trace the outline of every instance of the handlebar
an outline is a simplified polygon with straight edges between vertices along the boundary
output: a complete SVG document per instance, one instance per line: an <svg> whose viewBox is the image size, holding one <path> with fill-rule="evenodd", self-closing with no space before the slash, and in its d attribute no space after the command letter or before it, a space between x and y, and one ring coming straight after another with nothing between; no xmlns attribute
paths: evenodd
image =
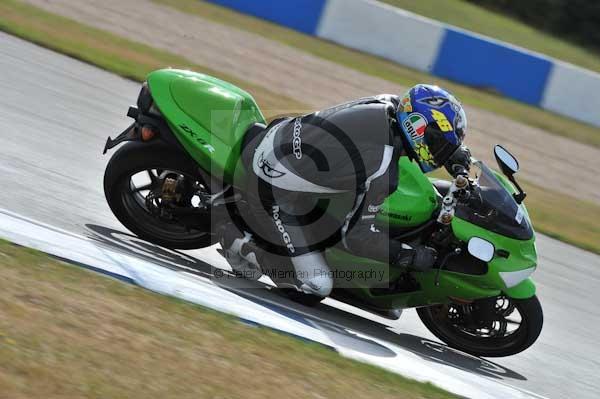
<svg viewBox="0 0 600 399"><path fill-rule="evenodd" d="M455 215L455 209L459 199L464 196L468 197L469 193L470 181L467 173L460 173L453 179L452 184L442 202L442 206L436 222L446 225L450 224Z"/></svg>

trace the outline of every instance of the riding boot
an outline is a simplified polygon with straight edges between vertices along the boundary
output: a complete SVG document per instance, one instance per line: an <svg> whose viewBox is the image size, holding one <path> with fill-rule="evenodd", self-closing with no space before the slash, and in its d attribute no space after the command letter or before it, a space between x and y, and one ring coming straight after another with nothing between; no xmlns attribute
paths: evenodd
<svg viewBox="0 0 600 399"><path fill-rule="evenodd" d="M222 247L224 256L227 261L236 275L252 280L257 280L263 275L258 259L257 252L257 248L252 241L252 234L245 232L240 232L238 228L232 223L227 223L221 230L221 238L220 243Z"/></svg>

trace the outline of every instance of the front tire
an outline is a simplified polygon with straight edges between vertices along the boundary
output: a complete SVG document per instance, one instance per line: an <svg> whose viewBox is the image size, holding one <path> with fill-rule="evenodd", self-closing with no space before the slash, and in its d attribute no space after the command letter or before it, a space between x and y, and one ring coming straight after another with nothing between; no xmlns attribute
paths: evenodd
<svg viewBox="0 0 600 399"><path fill-rule="evenodd" d="M174 175L184 176L195 184L203 184L209 190L198 174L198 167L192 159L186 154L176 150L160 142L150 143L129 142L123 145L111 158L106 168L104 178L104 190L106 199L113 213L126 228L141 238L158 245L174 249L195 249L210 246L216 241L210 230L210 212L206 211L206 216L201 216L205 221L200 225L192 227L179 223L175 217L172 221L158 215L155 209L149 209L147 198L143 192L160 192L160 187L151 186L156 183L159 172L172 170ZM149 183L144 191L132 181L140 175L148 174ZM156 199L156 209L160 208L160 199Z"/></svg>
<svg viewBox="0 0 600 399"><path fill-rule="evenodd" d="M502 357L514 355L530 347L537 339L541 332L543 324L543 313L541 305L536 296L521 300L512 299L504 296L492 299L491 313L484 314L479 320L468 319L467 315L477 315L477 301L473 304L466 305L448 304L418 308L417 312L421 320L431 333L451 347L475 356L488 357ZM520 322L512 320L515 310L520 316ZM509 325L517 328L509 329Z"/></svg>

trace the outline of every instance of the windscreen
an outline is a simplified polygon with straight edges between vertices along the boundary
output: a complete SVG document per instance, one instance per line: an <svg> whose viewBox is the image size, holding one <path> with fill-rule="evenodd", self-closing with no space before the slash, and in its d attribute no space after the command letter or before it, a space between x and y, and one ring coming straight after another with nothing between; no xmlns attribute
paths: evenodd
<svg viewBox="0 0 600 399"><path fill-rule="evenodd" d="M493 232L513 238L524 240L532 238L533 232L530 222L522 206L517 204L511 193L504 187L494 173L483 163L479 161L474 163L477 174L477 186L466 203L459 204L456 209L456 216L469 222Z"/></svg>

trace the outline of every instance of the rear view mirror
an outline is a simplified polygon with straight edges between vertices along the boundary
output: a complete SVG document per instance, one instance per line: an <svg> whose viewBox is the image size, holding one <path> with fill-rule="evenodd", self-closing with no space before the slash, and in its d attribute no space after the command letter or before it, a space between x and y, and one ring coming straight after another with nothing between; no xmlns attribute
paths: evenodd
<svg viewBox="0 0 600 399"><path fill-rule="evenodd" d="M498 164L503 174L507 176L511 176L519 171L519 165L517 159L509 152L503 147L497 144L494 148L494 154Z"/></svg>
<svg viewBox="0 0 600 399"><path fill-rule="evenodd" d="M485 240L478 237L472 237L468 243L468 252L473 256L485 262L489 262L494 257L495 249L494 245L488 241Z"/></svg>
<svg viewBox="0 0 600 399"><path fill-rule="evenodd" d="M515 186L519 193L514 193L513 196L518 204L522 203L526 196L526 194L519 185L514 178L514 174L518 172L519 168L519 164L516 158L502 146L496 145L494 148L494 154L498 164L502 172Z"/></svg>

